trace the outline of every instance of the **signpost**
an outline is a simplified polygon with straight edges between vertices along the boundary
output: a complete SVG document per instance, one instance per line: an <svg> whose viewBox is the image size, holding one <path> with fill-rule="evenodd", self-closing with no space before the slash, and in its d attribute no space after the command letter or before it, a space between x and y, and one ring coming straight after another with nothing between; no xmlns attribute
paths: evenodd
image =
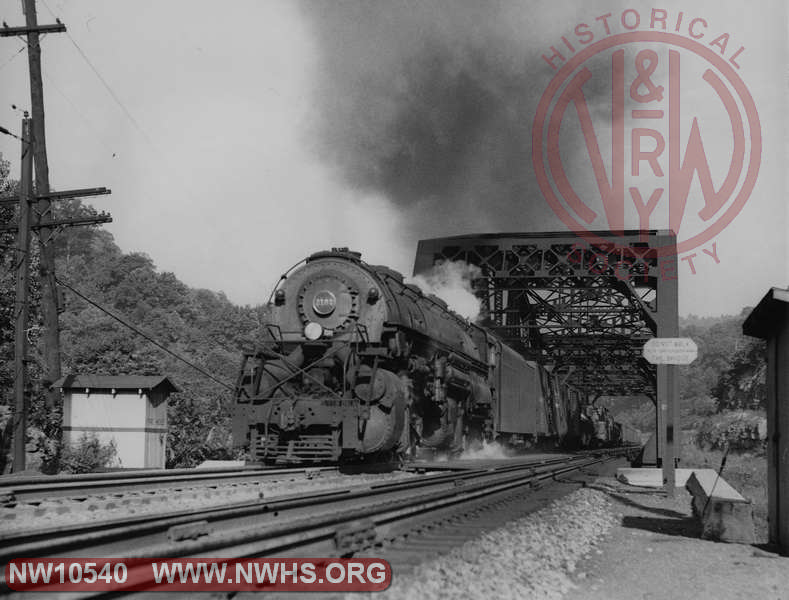
<svg viewBox="0 0 789 600"><path fill-rule="evenodd" d="M689 338L652 338L645 343L642 353L645 359L652 364L687 365L691 363L697 358L698 352L697 346L693 340Z"/></svg>
<svg viewBox="0 0 789 600"><path fill-rule="evenodd" d="M672 372L668 377L674 377L673 366L690 364L697 358L698 352L697 346L691 338L652 338L645 343L642 352L644 358L652 364L667 366ZM659 403L657 407L659 416L658 423L666 423L666 440L663 454L664 458L662 465L663 479L669 496L673 497L676 478L674 461L675 451L674 431L679 409L677 397L670 397L669 401L674 409L667 415L668 403ZM678 394L674 384L670 395ZM658 435L662 434L659 426ZM679 443L679 436L675 443ZM679 455L678 448L675 455Z"/></svg>

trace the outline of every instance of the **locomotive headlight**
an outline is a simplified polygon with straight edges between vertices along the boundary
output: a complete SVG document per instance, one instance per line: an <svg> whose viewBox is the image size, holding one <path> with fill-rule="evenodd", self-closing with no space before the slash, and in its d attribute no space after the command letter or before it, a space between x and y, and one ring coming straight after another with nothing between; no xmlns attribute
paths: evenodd
<svg viewBox="0 0 789 600"><path fill-rule="evenodd" d="M305 337L309 340L314 341L319 339L323 334L323 327L318 323L314 322L310 322L305 325L303 333Z"/></svg>

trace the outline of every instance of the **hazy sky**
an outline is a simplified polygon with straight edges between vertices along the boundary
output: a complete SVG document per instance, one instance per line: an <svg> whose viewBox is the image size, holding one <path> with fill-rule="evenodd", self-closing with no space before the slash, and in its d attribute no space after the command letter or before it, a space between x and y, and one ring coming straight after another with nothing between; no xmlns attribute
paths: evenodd
<svg viewBox="0 0 789 600"><path fill-rule="evenodd" d="M362 251L365 259L410 273L418 238L492 231L564 230L539 193L531 165L530 130L539 97L554 74L539 56L580 23L630 7L648 13L651 3L533 1L491 2L331 2L166 0L39 0L39 22L51 23L56 15L123 105L119 106L66 34L49 34L42 42L50 179L55 189L107 186L114 194L91 202L111 212L115 222L108 227L123 250L144 252L188 284L225 292L235 303L263 303L280 273L309 253L332 246L347 246ZM756 303L770 286L787 286L786 137L787 26L783 1L754 2L744 11L742 1L709 1L661 3L667 10L705 18L709 31L731 34L730 49L744 45L738 72L753 96L762 122L763 160L753 196L735 221L715 238L720 263L697 258L695 276L686 268L680 272L680 313L729 314ZM21 39L0 38L0 125L18 132L22 114L10 106L29 107L27 63ZM18 174L20 149L14 139L0 135L0 151ZM11 25L24 23L19 1L3 0L0 17ZM720 146L712 131L709 146Z"/></svg>

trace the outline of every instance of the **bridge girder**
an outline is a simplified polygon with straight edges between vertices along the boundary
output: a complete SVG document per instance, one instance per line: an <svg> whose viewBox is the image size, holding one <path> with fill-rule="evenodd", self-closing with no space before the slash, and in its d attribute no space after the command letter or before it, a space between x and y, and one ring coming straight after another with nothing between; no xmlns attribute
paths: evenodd
<svg viewBox="0 0 789 600"><path fill-rule="evenodd" d="M662 331L675 330L678 322L676 294L676 255L665 251L675 245L675 236L670 232L596 232L592 241L567 233L526 233L465 235L419 241L414 274L424 273L439 261L461 261L479 267L479 275L471 282L475 293L481 300L484 318L483 323L528 358L553 365L556 372L565 372L567 381L580 389L589 397L604 395L657 397L657 369L642 358L642 349L645 342Z"/></svg>

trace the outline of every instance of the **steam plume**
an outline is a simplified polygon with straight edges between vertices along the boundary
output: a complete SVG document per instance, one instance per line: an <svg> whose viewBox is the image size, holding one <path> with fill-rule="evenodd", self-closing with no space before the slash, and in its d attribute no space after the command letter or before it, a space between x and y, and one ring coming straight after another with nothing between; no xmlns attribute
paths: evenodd
<svg viewBox="0 0 789 600"><path fill-rule="evenodd" d="M475 0L418 2L399 1L367 2L341 1L308 2L303 5L318 39L320 82L316 91L318 151L324 160L335 166L349 185L362 191L382 193L403 212L418 235L468 231L556 228L556 222L541 196L531 168L531 121L535 106L552 73L540 57L547 47L534 39L533 10L510 2L479 2Z"/></svg>
<svg viewBox="0 0 789 600"><path fill-rule="evenodd" d="M446 302L451 309L466 319L473 321L479 319L481 307L479 299L475 296L471 284L473 279L481 276L481 270L476 266L460 261L440 261L427 274L414 276L412 280L425 294L433 294Z"/></svg>

